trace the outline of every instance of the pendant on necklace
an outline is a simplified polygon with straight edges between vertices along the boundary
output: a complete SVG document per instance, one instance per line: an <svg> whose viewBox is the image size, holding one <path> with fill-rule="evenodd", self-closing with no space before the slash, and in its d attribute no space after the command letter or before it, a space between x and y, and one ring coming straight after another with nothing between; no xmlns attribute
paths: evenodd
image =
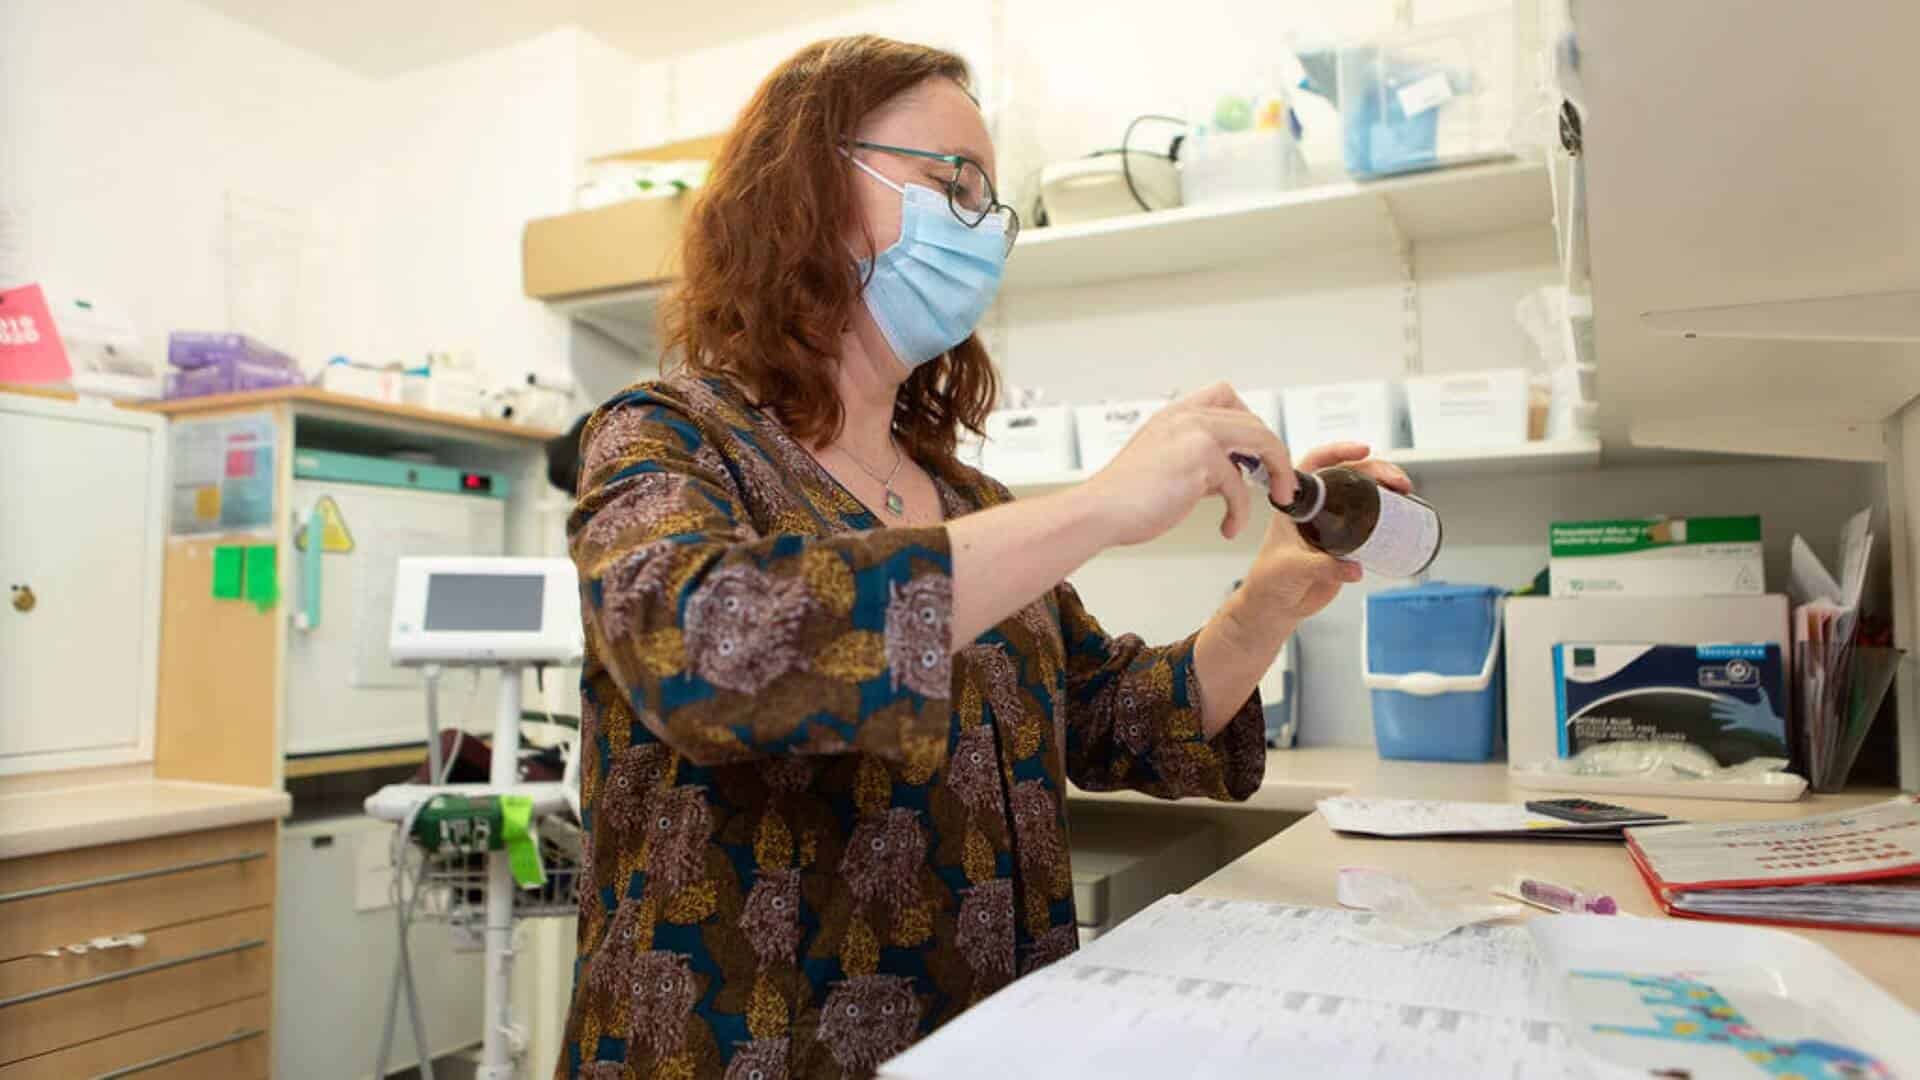
<svg viewBox="0 0 1920 1080"><path fill-rule="evenodd" d="M905 506L904 499L896 492L889 488L885 492L885 507L893 515L897 517L904 515Z"/></svg>

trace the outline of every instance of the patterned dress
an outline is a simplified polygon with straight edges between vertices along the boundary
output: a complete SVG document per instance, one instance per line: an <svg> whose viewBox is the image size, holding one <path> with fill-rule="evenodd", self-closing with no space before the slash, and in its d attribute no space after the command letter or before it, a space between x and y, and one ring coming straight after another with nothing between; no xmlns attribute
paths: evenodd
<svg viewBox="0 0 1920 1080"><path fill-rule="evenodd" d="M951 565L946 528L885 528L770 419L726 382L677 379L634 386L607 402L584 429L581 492L568 532L582 583L588 651L583 676L583 812L589 829L573 997L558 1077L860 1077L978 1000L1077 946L1063 798L1068 777L1085 789L1135 788L1162 797L1246 798L1260 783L1265 757L1257 696L1212 741L1204 740L1192 638L1160 649L1104 633L1069 585L1060 585L950 658ZM968 468L935 478L949 519L1009 500L1006 489Z"/></svg>

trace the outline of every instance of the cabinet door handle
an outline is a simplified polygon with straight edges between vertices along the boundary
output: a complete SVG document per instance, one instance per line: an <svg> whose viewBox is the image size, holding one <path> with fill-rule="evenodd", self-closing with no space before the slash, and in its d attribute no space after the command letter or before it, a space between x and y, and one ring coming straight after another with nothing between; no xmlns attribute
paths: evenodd
<svg viewBox="0 0 1920 1080"><path fill-rule="evenodd" d="M255 1027L238 1029L230 1035L179 1051L105 1073L97 1074L92 1080L116 1080L150 1070L246 1040L264 1035L266 1029Z"/></svg>
<svg viewBox="0 0 1920 1080"><path fill-rule="evenodd" d="M144 870L111 875L8 893L0 894L0 904L31 899L89 888L187 872L202 869L251 861L265 858L267 854L264 850L250 850L230 855Z"/></svg>
<svg viewBox="0 0 1920 1080"><path fill-rule="evenodd" d="M128 968L121 971L106 973L65 984L0 999L0 1009L24 1004L60 994L93 987L262 947L266 944L265 938L250 938L237 943L171 959Z"/></svg>

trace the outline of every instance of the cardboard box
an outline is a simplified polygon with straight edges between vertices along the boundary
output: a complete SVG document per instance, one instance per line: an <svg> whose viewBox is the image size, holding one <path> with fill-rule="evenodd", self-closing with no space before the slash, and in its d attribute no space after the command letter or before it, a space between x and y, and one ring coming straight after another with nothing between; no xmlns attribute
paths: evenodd
<svg viewBox="0 0 1920 1080"><path fill-rule="evenodd" d="M1765 592L1761 522L1758 516L1626 519L1553 523L1550 528L1551 595L1555 597L1760 595Z"/></svg>
<svg viewBox="0 0 1920 1080"><path fill-rule="evenodd" d="M693 196L681 195L668 198L636 199L596 209L529 221L523 231L523 290L528 297L545 300L558 300L592 293L668 282L680 272L680 232Z"/></svg>
<svg viewBox="0 0 1920 1080"><path fill-rule="evenodd" d="M1509 761L1519 766L1558 758L1553 647L1564 642L1656 641L1686 645L1721 642L1768 643L1784 650L1788 642L1788 599L1782 594L1755 596L1668 598L1597 597L1578 599L1525 596L1510 597L1504 608L1505 664ZM1788 703L1775 701L1784 710Z"/></svg>
<svg viewBox="0 0 1920 1080"><path fill-rule="evenodd" d="M1554 651L1559 756L1569 758L1592 746L1615 742L1683 743L1709 753L1720 766L1736 765L1756 757L1789 758L1784 665L1781 647L1773 642L1683 645L1644 643L1556 643Z"/></svg>

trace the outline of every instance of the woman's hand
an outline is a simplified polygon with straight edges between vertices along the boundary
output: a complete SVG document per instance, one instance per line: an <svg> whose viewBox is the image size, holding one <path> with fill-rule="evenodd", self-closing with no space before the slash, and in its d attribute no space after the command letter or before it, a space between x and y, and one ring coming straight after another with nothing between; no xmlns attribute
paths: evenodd
<svg viewBox="0 0 1920 1080"><path fill-rule="evenodd" d="M1320 611L1332 601L1343 585L1360 581L1363 574L1359 565L1332 557L1305 544L1294 522L1284 514L1275 515L1241 589L1258 617L1296 623ZM1386 487L1405 494L1412 491L1407 473L1388 462L1368 459L1369 448L1362 443L1342 442L1317 448L1304 456L1299 467L1306 472L1337 465L1348 465Z"/></svg>
<svg viewBox="0 0 1920 1080"><path fill-rule="evenodd" d="M1308 547L1287 515L1276 514L1241 588L1235 591L1202 629L1196 643L1196 667L1201 684L1204 732L1211 739L1232 719L1300 622L1326 608L1344 585L1361 580L1361 567ZM1412 489L1405 473L1389 463L1368 460L1369 447L1356 443L1338 443L1316 449L1302 457L1300 468L1309 471L1345 463L1395 491L1408 492Z"/></svg>
<svg viewBox="0 0 1920 1080"><path fill-rule="evenodd" d="M1260 458L1271 476L1270 497L1281 504L1292 499L1295 481L1288 449L1276 434L1246 407L1228 384L1220 383L1181 399L1152 416L1105 468L1081 485L1080 493L1090 501L1097 517L1105 526L1109 545L1137 544L1157 537L1184 519L1200 499L1218 494L1227 505L1220 532L1230 539L1238 534L1249 514L1250 495L1247 483L1228 455L1236 453Z"/></svg>

